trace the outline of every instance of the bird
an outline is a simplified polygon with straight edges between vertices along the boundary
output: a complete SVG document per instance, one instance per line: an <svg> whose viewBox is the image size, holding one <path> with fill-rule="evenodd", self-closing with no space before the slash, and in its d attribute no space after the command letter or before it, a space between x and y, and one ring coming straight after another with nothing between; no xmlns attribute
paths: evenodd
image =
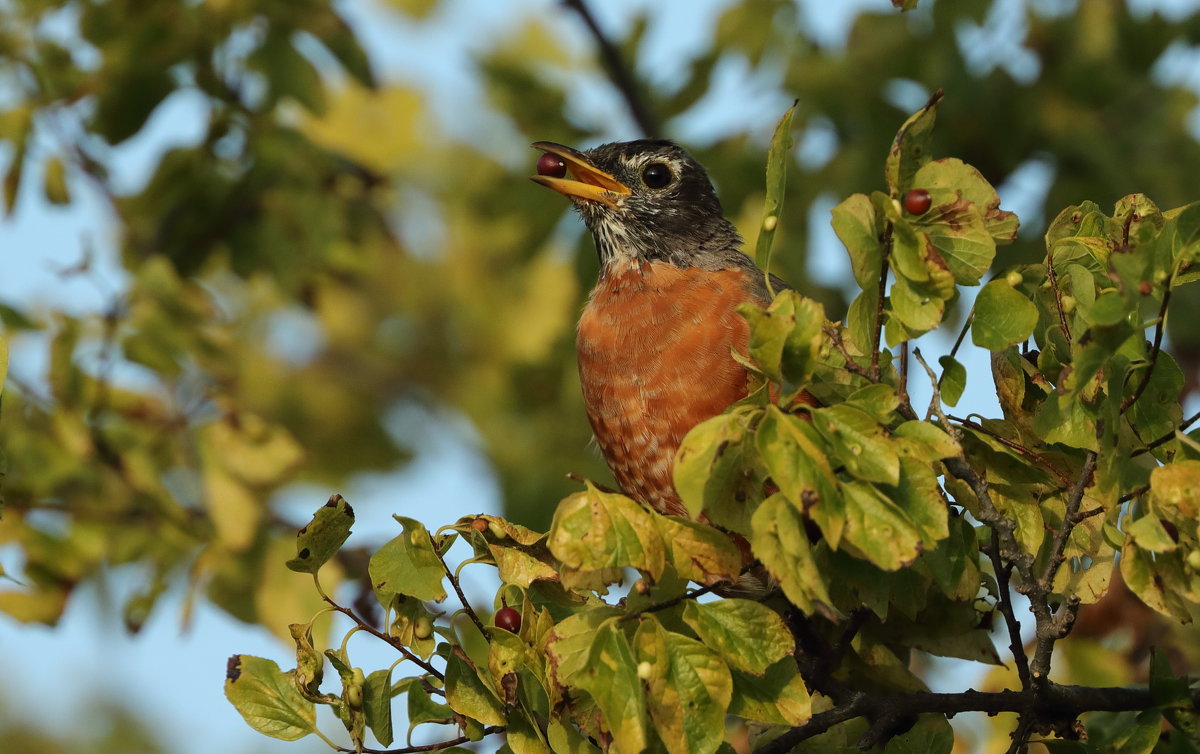
<svg viewBox="0 0 1200 754"><path fill-rule="evenodd" d="M583 309L577 329L577 361L585 408L599 449L623 493L666 515L689 516L672 480L675 454L688 431L746 396L751 387L752 373L733 353L747 354L750 326L737 309L742 303L770 304L772 290L791 287L775 276L769 280L742 249L743 241L735 226L725 217L717 193L704 167L677 143L668 140L646 139L603 144L584 151L544 140L531 145L542 153L532 180L569 198L593 237L600 264L598 279Z"/></svg>

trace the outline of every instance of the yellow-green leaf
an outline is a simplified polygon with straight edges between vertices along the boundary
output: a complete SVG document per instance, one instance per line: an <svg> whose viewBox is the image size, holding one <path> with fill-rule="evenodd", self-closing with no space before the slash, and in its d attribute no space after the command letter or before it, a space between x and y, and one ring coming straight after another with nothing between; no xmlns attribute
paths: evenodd
<svg viewBox="0 0 1200 754"><path fill-rule="evenodd" d="M791 654L794 648L794 639L779 614L760 603L742 599L727 599L703 604L689 600L685 605L683 620L689 625L704 644L717 652L730 666L755 675L761 675L780 659Z"/></svg>
<svg viewBox="0 0 1200 754"><path fill-rule="evenodd" d="M632 567L658 578L662 573L666 560L666 550L652 513L624 495L601 492L589 484L586 490L571 495L558 505L547 541L550 551L567 568L583 572L616 572L619 581L619 568Z"/></svg>
<svg viewBox="0 0 1200 754"><path fill-rule="evenodd" d="M225 685L225 695L251 727L264 735L287 741L297 740L315 732L315 708L313 703L303 698L293 683L291 671L283 673L274 661L249 655L234 655L229 660Z"/></svg>
<svg viewBox="0 0 1200 754"><path fill-rule="evenodd" d="M805 613L811 614L820 609L824 612L833 612L823 576L814 562L803 517L783 495L777 493L764 501L755 512L752 519L754 553L780 583L788 599Z"/></svg>
<svg viewBox="0 0 1200 754"><path fill-rule="evenodd" d="M447 660L445 675L446 702L456 712L486 725L503 725L505 721L503 706L493 691L459 651L452 651Z"/></svg>
<svg viewBox="0 0 1200 754"><path fill-rule="evenodd" d="M286 565L291 570L303 573L316 573L328 560L334 556L348 537L354 520L354 511L341 495L334 494L329 499L326 504L316 511L310 523L300 529L296 539L296 557L288 561Z"/></svg>
<svg viewBox="0 0 1200 754"><path fill-rule="evenodd" d="M610 620L600 626L593 635L584 670L574 675L575 686L585 691L593 698L603 717L603 724L613 738L612 750L622 754L636 754L643 751L647 744L646 715L646 700L643 686L638 673L638 665L628 641L615 620Z"/></svg>
<svg viewBox="0 0 1200 754"><path fill-rule="evenodd" d="M392 595L401 594L423 600L441 601L446 595L443 583L444 569L434 550L427 529L419 521L398 516L393 516L404 527L404 532L387 543L372 555L368 568L372 584L382 604L390 604Z"/></svg>
<svg viewBox="0 0 1200 754"><path fill-rule="evenodd" d="M670 754L710 754L720 746L724 738L725 718L732 696L732 681L729 668L709 647L685 636L664 630L657 620L651 617L642 623L634 637L638 674L645 680L650 716L655 731Z"/></svg>

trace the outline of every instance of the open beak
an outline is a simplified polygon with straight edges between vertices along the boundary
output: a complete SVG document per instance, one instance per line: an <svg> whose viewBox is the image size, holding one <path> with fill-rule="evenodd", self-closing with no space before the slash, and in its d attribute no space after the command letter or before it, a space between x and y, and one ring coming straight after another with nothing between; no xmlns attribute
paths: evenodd
<svg viewBox="0 0 1200 754"><path fill-rule="evenodd" d="M577 198L601 203L613 208L617 206L617 197L632 194L630 189L608 173L601 170L591 163L581 152L563 145L546 141L532 143L533 148L560 158L565 165L569 177L559 178L542 175L531 176L532 180L570 198Z"/></svg>

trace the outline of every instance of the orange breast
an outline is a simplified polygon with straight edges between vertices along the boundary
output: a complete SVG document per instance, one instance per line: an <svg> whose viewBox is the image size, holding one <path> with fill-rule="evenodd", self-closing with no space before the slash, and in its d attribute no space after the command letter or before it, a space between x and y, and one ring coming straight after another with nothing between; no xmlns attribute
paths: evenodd
<svg viewBox="0 0 1200 754"><path fill-rule="evenodd" d="M731 357L731 348L745 354L749 327L735 309L739 303L755 300L747 284L752 271L681 269L665 263L644 263L639 266L612 272L599 282L580 319L577 346L580 374L587 413L601 450L618 483L627 494L668 514L687 515L672 483L673 457L685 433L698 423L717 414L747 394L747 371Z"/></svg>

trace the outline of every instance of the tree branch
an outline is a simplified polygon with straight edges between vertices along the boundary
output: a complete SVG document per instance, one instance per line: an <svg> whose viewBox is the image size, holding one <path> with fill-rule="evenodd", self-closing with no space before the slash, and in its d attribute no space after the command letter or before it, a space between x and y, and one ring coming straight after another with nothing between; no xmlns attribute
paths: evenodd
<svg viewBox="0 0 1200 754"><path fill-rule="evenodd" d="M562 0L562 5L576 12L589 30L595 41L603 64L613 84L621 93L632 116L645 137L661 136L660 125L642 96L641 91L633 75L622 59L619 51L599 26L584 0Z"/></svg>
<svg viewBox="0 0 1200 754"><path fill-rule="evenodd" d="M833 709L814 715L806 724L793 729L758 750L758 754L785 754L800 743L823 733L836 725L857 717L866 717L870 719L900 719L926 713L953 715L966 712L982 712L992 715L1004 712L1031 712L1038 720L1059 723L1072 721L1080 714L1093 711L1121 711L1144 710L1154 707L1155 703L1148 689L1144 688L1071 686L1049 683L1040 690L1032 688L1019 691L982 692L973 690L955 693L920 692L899 696L857 694ZM1200 705L1200 689L1193 689L1191 693L1194 704Z"/></svg>
<svg viewBox="0 0 1200 754"><path fill-rule="evenodd" d="M893 228L890 222L885 227L881 240L881 266L877 294L877 304L874 321L870 371L871 380L878 382L880 375L879 358L881 333L883 325L884 299L886 291L886 282L888 277Z"/></svg>
<svg viewBox="0 0 1200 754"><path fill-rule="evenodd" d="M444 680L444 675L429 663L414 654L397 638L383 633L362 619L350 609L340 606L329 597L323 594L323 599L335 610L347 616L361 629L392 646L400 652L403 656L429 673L440 680Z"/></svg>
<svg viewBox="0 0 1200 754"><path fill-rule="evenodd" d="M358 752L365 754L411 754L417 752L435 751L467 743L471 741L469 737L464 735L456 738L431 744L412 746L394 749L379 749L367 748L357 749L338 747L335 751L350 754ZM489 726L482 731L484 736L505 731L505 726Z"/></svg>
<svg viewBox="0 0 1200 754"><path fill-rule="evenodd" d="M491 638L482 622L466 598L460 586L458 579L449 568L432 534L427 531L431 546L466 613L476 625L484 639L490 643Z"/></svg>
<svg viewBox="0 0 1200 754"><path fill-rule="evenodd" d="M1029 689L1031 681L1028 659L1025 653L1024 646L1021 636L1021 626L1014 612L1010 585L1011 565L1003 563L1000 554L1000 544L999 535L995 528L991 528L991 545L987 551L996 575L998 588L998 607L1004 619L1009 637L1009 645L1022 689Z"/></svg>

